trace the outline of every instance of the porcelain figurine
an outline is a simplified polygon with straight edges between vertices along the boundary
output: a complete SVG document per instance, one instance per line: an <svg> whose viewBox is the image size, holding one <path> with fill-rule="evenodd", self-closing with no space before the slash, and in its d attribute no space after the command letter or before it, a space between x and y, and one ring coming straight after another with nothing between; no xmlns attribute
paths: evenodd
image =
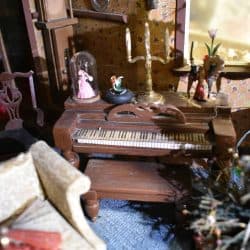
<svg viewBox="0 0 250 250"><path fill-rule="evenodd" d="M71 80L72 88L72 98L75 102L84 103L92 103L97 101L100 99L98 81L97 77L96 60L91 54L86 51L81 51L74 54L71 59L69 63L69 71Z"/></svg>
<svg viewBox="0 0 250 250"><path fill-rule="evenodd" d="M95 96L95 92L94 91L89 83L93 81L93 77L83 70L82 69L78 71L79 81L78 79L79 89L77 96L77 98L81 99L90 98L94 97Z"/></svg>
<svg viewBox="0 0 250 250"><path fill-rule="evenodd" d="M122 79L125 77L121 76L117 77L115 75L113 76L112 76L110 80L112 84L112 87L115 93L120 94L124 93L126 90L126 89L122 87Z"/></svg>
<svg viewBox="0 0 250 250"><path fill-rule="evenodd" d="M206 101L205 96L205 90L204 86L205 76L205 72L203 67L200 67L198 73L198 83L196 87L195 93L193 98L198 101Z"/></svg>
<svg viewBox="0 0 250 250"><path fill-rule="evenodd" d="M134 95L131 91L127 89L122 86L122 79L125 77L121 76L118 77L114 75L112 77L111 75L110 81L112 85L112 89L111 87L106 93L105 99L109 102L115 104L122 104L130 102L134 96Z"/></svg>

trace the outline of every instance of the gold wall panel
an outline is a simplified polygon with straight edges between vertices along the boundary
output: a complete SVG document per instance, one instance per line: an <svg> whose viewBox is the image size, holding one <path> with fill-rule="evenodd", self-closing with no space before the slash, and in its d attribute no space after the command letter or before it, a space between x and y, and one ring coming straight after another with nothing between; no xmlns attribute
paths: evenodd
<svg viewBox="0 0 250 250"><path fill-rule="evenodd" d="M106 12L121 13L128 15L128 24L125 24L94 19L79 18L79 23L75 28L76 41L77 45L77 50L87 50L97 59L97 66L100 89L105 90L111 86L109 80L111 76L115 74L124 76L124 84L129 88L133 90L143 90L145 82L145 75L144 60L130 65L127 61L125 41L125 30L128 26L131 32L132 44L132 56L145 55L144 38L144 22L149 21L151 33L151 54L164 57L164 33L167 26L171 34L170 41L173 47L174 35L174 24L175 16L172 8L171 14L167 17L165 12L161 10L146 11L145 0L110 0L110 4ZM171 62L166 65L162 65L157 62L153 62L152 73L153 81L155 90L166 90L171 86L175 86L179 80L171 74L171 69L174 65ZM92 9L88 0L74 0L73 3L74 8L83 8ZM173 0L162 0L162 2L170 1L173 7ZM165 14L163 21L158 17Z"/></svg>

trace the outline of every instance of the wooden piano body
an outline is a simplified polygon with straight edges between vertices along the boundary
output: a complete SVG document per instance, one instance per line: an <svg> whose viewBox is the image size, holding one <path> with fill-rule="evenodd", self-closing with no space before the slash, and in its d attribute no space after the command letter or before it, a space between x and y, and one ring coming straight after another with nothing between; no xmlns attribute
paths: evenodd
<svg viewBox="0 0 250 250"><path fill-rule="evenodd" d="M182 158L214 158L222 168L230 166L231 155L227 149L235 147L236 135L231 119L231 110L227 107L216 107L208 102L199 107L180 97L178 93L166 93L165 98L169 104L157 105L125 104L116 106L101 100L97 102L80 104L69 98L65 103L65 111L55 125L53 132L56 146L62 150L65 156L74 166L79 167L79 157L77 153L92 154L98 153L119 156L128 156L129 161L135 157L143 157L145 163L157 157L166 157L173 158L177 161ZM97 216L98 206L96 201L100 198L117 198L135 200L158 201L172 201L169 191L163 192L163 183L156 173L157 165L152 173L147 175L147 170L142 170L137 182L134 178L133 183L141 183L140 187L133 187L129 181L131 172L139 174L135 171L138 167L142 169L141 164L133 160L130 165L115 161L116 167L110 165L110 161L94 162L100 167L105 165L107 170L105 180L105 169L100 173L94 169L92 160L90 164L92 168L87 167L86 172L92 179L92 191L86 196L89 207L88 212L93 219ZM185 192L173 188L175 198L183 196ZM127 177L123 179L117 171L119 165L120 173L127 168ZM115 179L123 186L119 188L114 182L110 182L111 178ZM110 183L117 186L112 188ZM111 177L110 172L115 173ZM152 193L150 197L146 195Z"/></svg>
<svg viewBox="0 0 250 250"><path fill-rule="evenodd" d="M235 147L236 134L231 119L231 111L229 107L217 107L207 104L200 107L197 107L179 97L177 93L171 93L171 98L167 96L166 98L171 105L166 104L157 106L153 105L128 104L115 106L102 100L94 103L89 103L79 104L70 99L65 102L65 111L55 125L53 132L55 145L63 151L66 158L76 166L80 162L76 161L78 157L76 153L100 153L124 155L145 156L165 156L178 151L182 150L184 154L194 157L215 156L221 159L229 157L228 149ZM170 135L177 136L176 143L178 143L178 134L180 134L179 141L183 142L180 147L158 148L147 146L141 147L138 145L133 146L104 144L89 143L79 143L74 136L77 130L86 129L116 131L124 131L131 132L136 131L150 133L150 139L154 139L152 133L166 133ZM202 143L208 146L202 149L198 147L189 149L185 148L185 144L196 139L199 145L199 138L194 138L200 134L206 139ZM187 138L181 138L181 135L187 135ZM131 140L128 138L124 138L124 142ZM101 139L105 140L104 135ZM130 139L133 140L133 134Z"/></svg>

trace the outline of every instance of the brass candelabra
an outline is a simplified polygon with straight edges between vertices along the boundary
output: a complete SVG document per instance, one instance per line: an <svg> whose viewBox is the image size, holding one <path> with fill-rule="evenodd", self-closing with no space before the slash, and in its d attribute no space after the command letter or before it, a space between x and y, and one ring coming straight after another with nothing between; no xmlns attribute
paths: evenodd
<svg viewBox="0 0 250 250"><path fill-rule="evenodd" d="M129 28L126 28L126 43L127 55L127 59L129 63L134 63L140 60L145 60L146 78L146 87L144 92L138 94L137 101L141 103L153 103L157 104L165 102L164 101L164 99L162 95L158 93L153 90L152 75L152 62L154 61L158 61L162 63L162 64L166 64L168 61L169 37L169 33L168 29L166 29L165 34L164 41L165 39L165 58L163 58L156 56L151 55L150 36L149 24L146 21L145 26L145 56L137 56L133 58L132 59L131 50L131 36Z"/></svg>

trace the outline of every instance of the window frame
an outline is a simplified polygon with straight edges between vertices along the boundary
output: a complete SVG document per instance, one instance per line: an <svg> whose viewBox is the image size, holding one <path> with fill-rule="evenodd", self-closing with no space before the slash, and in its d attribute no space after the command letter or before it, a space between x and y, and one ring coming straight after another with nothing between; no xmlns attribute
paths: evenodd
<svg viewBox="0 0 250 250"><path fill-rule="evenodd" d="M186 61L185 55L188 55L189 51L188 47L189 43L189 30L190 12L191 0L176 0L176 7L175 28L175 63L176 67L182 67L189 64ZM230 71L238 71L242 72L250 71L250 62L248 63L241 63L237 64L229 63L231 64L226 64L226 68L230 68Z"/></svg>

